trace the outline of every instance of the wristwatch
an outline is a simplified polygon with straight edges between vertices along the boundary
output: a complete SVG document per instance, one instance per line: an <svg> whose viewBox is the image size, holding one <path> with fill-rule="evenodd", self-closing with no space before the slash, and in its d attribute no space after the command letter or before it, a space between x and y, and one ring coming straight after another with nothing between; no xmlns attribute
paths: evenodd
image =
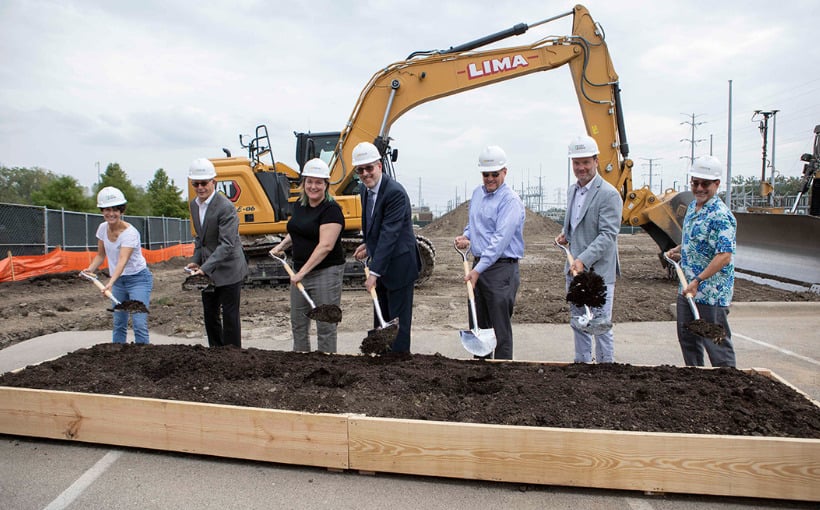
<svg viewBox="0 0 820 510"><path fill-rule="evenodd" d="M699 284L703 282L703 281L699 276L695 276L694 279Z"/></svg>

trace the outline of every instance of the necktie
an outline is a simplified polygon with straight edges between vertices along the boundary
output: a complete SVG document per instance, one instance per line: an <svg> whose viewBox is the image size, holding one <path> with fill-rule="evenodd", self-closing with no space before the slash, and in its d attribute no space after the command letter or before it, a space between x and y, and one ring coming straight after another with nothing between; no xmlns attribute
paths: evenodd
<svg viewBox="0 0 820 510"><path fill-rule="evenodd" d="M372 190L368 190L368 201L367 212L368 216L367 218L369 223L372 219L374 210L375 200L375 194Z"/></svg>

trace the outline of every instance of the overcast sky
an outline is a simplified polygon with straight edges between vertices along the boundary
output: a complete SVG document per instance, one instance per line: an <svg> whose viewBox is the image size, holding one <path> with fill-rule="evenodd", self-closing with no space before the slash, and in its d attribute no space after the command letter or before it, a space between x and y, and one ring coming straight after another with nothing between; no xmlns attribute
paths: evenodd
<svg viewBox="0 0 820 510"><path fill-rule="evenodd" d="M187 165L196 157L222 157L222 146L241 156L238 134L252 134L257 124L267 124L276 158L294 166L294 131L337 131L343 127L363 86L377 70L418 50L445 49L521 23L531 24L572 9L574 3L551 1L314 1L307 3L245 0L217 1L78 1L0 0L0 165L42 168L76 177L86 187L97 181L97 168L117 161L135 184L144 186L161 167L185 190ZM810 152L814 126L820 123L820 45L816 44L820 15L816 0L639 1L590 0L584 3L603 28L622 90L623 107L636 187L649 183L649 159L653 160L653 190L682 184L688 162L691 114L695 115L696 156L710 153L726 161L728 132L729 80L733 80L733 174L760 176L762 137L752 117L755 110L780 110L776 117L775 168L787 177L802 173L801 153ZM516 187L543 185L549 202L563 199L567 182L566 145L584 127L567 67L493 85L424 104L401 117L392 128L393 146L399 149L398 176L416 205L421 201L442 213L448 201L464 197L479 181L476 161L482 146L500 144L509 156L508 182ZM570 17L507 40L503 46L526 44L544 36L571 34Z"/></svg>

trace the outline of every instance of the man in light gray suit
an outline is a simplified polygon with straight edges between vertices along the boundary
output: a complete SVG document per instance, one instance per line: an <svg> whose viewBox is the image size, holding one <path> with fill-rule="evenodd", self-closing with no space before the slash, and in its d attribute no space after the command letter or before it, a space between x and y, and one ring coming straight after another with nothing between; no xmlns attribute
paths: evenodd
<svg viewBox="0 0 820 510"><path fill-rule="evenodd" d="M565 264L567 288L572 279L572 272L580 273L586 270L593 270L603 278L606 285L606 303L601 307L592 309L595 321L611 323L615 281L620 272L619 268L617 238L620 229L623 201L618 191L598 174L598 147L594 139L586 135L575 138L569 145L569 155L577 182L568 189L567 211L562 232L555 238L555 242L568 246L575 260L572 266ZM592 335L579 330L573 325L575 348L575 362L593 363L592 343L595 339L595 361L602 363L614 363L614 337L612 328L601 334ZM584 314L584 309L570 303L570 315L575 316Z"/></svg>
<svg viewBox="0 0 820 510"><path fill-rule="evenodd" d="M248 270L238 232L239 220L235 207L222 193L215 192L215 168L207 158L198 158L191 164L189 171L189 179L197 195L190 203L190 211L195 233L195 248L192 262L186 266L194 274L205 274L212 280L213 284L202 291L202 298L206 331L210 347L227 346L241 347L241 323L239 310L241 286Z"/></svg>

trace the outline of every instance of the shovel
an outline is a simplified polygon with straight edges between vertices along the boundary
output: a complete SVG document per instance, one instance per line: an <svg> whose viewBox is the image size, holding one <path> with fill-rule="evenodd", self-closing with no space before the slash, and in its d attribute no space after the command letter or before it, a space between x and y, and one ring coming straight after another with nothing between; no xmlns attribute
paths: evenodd
<svg viewBox="0 0 820 510"><path fill-rule="evenodd" d="M123 311L135 313L148 313L148 309L146 308L145 304L140 301L134 300L128 300L124 302L120 302L109 290L105 290L104 294L114 303L113 311ZM100 281L96 275L91 274L81 271L80 276L85 278L92 282L101 291L105 289L105 287Z"/></svg>
<svg viewBox="0 0 820 510"><path fill-rule="evenodd" d="M572 302L578 306L583 306L585 311L584 315L575 316L571 316L571 324L577 329L587 334L596 335L605 333L612 327L612 323L604 319L595 319L588 304ZM595 281L596 277L602 280L601 276L597 275L579 283L576 281L579 277L578 273L572 271L573 277L573 281L569 286L578 285L584 285L588 283L593 283L595 287L600 287L602 282ZM570 266L574 263L574 259L568 247L554 242L556 246L562 249L565 253ZM590 298L599 304L602 296L594 296ZM605 285L603 285L604 293L603 299L605 300ZM604 304L602 302L599 306Z"/></svg>
<svg viewBox="0 0 820 510"><path fill-rule="evenodd" d="M342 312L339 306L331 304L323 304L317 307L306 291L302 283L298 282L296 286L312 309L304 315L313 320L331 323L339 323L342 318ZM287 262L286 255L281 258L269 253L271 257L281 262L286 271L291 277L295 274L293 270Z"/></svg>
<svg viewBox="0 0 820 510"><path fill-rule="evenodd" d="M685 294L684 296L689 304L691 311L695 319L684 326L697 336L702 336L710 339L715 343L721 343L726 336L725 330L721 325L707 322L701 319L695 303L691 294ZM664 251L663 258L673 266L680 282L684 289L688 286L685 276L679 263L667 256Z"/></svg>
<svg viewBox="0 0 820 510"><path fill-rule="evenodd" d="M194 270L184 266L184 271L189 274L182 284L182 290L198 290L202 291L212 287L213 283L210 278L203 274L193 275Z"/></svg>
<svg viewBox="0 0 820 510"><path fill-rule="evenodd" d="M367 337L363 341L360 350L365 354L383 354L390 351L391 346L398 333L398 327L399 319L395 318L389 322L385 322L382 313L375 287L370 290L377 318L381 326L368 331ZM369 278L370 273L367 265L364 266L365 277Z"/></svg>
<svg viewBox="0 0 820 510"><path fill-rule="evenodd" d="M467 281L468 300L473 329L459 331L460 336L463 347L471 354L482 357L490 355L496 349L497 341L493 328L483 329L478 328L478 323L475 302L474 290L471 282ZM470 270L466 250L460 250L454 242L454 249L462 256L465 276L469 274Z"/></svg>

